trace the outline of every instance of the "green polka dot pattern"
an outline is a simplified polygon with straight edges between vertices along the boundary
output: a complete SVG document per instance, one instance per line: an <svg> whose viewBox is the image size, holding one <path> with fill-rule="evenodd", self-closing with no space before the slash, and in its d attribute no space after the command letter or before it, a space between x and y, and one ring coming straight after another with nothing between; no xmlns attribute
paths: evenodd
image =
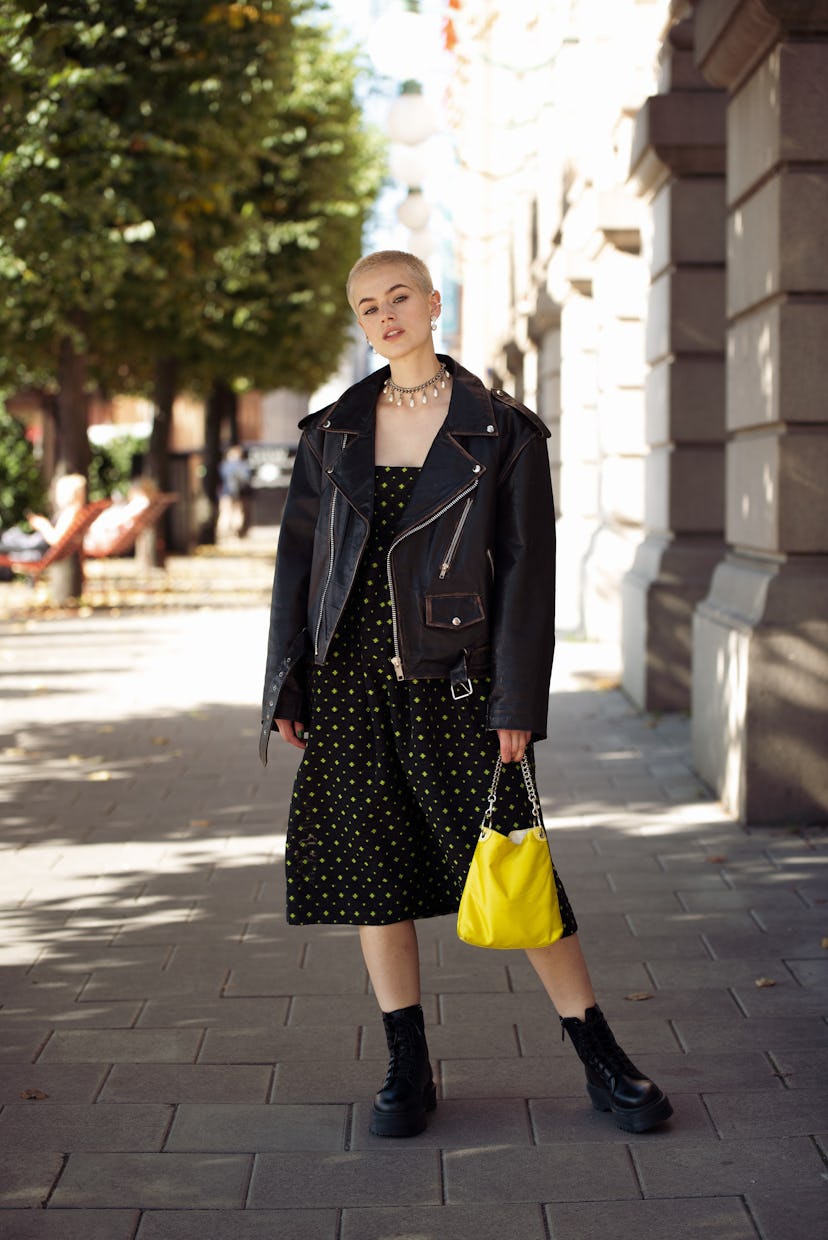
<svg viewBox="0 0 828 1240"><path fill-rule="evenodd" d="M381 467L375 471L375 521L351 594L323 667L313 667L309 673L310 734L293 790L286 851L288 921L293 924L383 924L456 912L477 837L498 750L497 733L485 728L489 681L476 679L472 696L455 702L447 680L397 681L390 662L394 647L385 558L419 471L413 468ZM530 825L529 805L518 764L508 764L503 770L493 826L504 832ZM563 887L558 885L565 935L578 928Z"/></svg>

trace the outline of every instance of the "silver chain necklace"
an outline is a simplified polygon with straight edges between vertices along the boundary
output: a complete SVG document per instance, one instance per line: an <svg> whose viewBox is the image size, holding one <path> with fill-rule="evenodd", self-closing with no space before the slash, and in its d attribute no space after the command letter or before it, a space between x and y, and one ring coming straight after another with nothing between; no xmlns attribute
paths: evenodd
<svg viewBox="0 0 828 1240"><path fill-rule="evenodd" d="M403 387L398 385L389 377L385 382L382 393L387 397L388 403L395 403L400 408L403 403L403 397L409 397L408 403L411 408L415 408L415 396L422 392L421 403L425 406L428 402L428 394L427 389L433 388L432 396L438 398L441 389L445 389L448 377L448 372L445 364L441 363L440 369L432 378L414 387Z"/></svg>

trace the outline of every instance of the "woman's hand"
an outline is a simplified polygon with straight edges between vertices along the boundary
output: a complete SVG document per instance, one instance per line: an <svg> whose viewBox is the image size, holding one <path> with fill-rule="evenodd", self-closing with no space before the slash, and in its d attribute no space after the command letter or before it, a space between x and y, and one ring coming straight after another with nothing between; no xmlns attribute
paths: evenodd
<svg viewBox="0 0 828 1240"><path fill-rule="evenodd" d="M281 718L273 720L282 740L288 744L303 750L306 748L306 742L301 738L304 733L304 726L301 722Z"/></svg>
<svg viewBox="0 0 828 1240"><path fill-rule="evenodd" d="M527 746L530 742L532 733L528 731L524 731L504 729L497 729L500 745L500 753L503 763L514 762L519 762L523 759Z"/></svg>

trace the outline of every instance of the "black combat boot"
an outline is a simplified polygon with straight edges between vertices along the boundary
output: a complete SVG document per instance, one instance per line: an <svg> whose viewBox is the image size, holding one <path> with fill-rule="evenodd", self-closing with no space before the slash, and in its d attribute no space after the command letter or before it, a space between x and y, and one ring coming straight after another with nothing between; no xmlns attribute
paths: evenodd
<svg viewBox="0 0 828 1240"><path fill-rule="evenodd" d="M583 1022L576 1017L561 1018L562 1029L568 1033L578 1055L586 1069L587 1089L596 1110L612 1111L619 1128L630 1132L644 1132L666 1121L672 1115L672 1106L664 1093L638 1070L617 1043L598 1005L586 1010Z"/></svg>
<svg viewBox="0 0 828 1240"><path fill-rule="evenodd" d="M390 1058L385 1081L374 1102L370 1130L375 1135L386 1137L410 1137L421 1133L426 1128L426 1113L436 1108L436 1095L425 1034L422 1007L418 1004L382 1014Z"/></svg>

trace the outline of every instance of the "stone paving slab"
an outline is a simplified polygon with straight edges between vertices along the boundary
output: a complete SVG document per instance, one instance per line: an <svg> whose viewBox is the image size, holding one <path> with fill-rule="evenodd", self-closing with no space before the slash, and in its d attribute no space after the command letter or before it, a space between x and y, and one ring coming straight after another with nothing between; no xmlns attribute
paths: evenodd
<svg viewBox="0 0 828 1240"><path fill-rule="evenodd" d="M46 1096L46 1100L58 1103L91 1103L95 1101L107 1076L107 1069L99 1064L71 1065L33 1065L29 1063L0 1065L0 1105L19 1102L24 1091L35 1091Z"/></svg>
<svg viewBox="0 0 828 1240"><path fill-rule="evenodd" d="M0 1209L37 1209L45 1204L54 1183L62 1168L63 1159L60 1154L49 1152L38 1152L0 1148Z"/></svg>
<svg viewBox="0 0 828 1240"><path fill-rule="evenodd" d="M387 1240L398 1237L428 1237L437 1240L503 1240L507 1237L518 1237L522 1240L547 1240L541 1207L537 1205L510 1204L505 1206L450 1205L439 1207L411 1207L399 1209L345 1209L342 1214L341 1240Z"/></svg>
<svg viewBox="0 0 828 1240"><path fill-rule="evenodd" d="M344 1145L347 1114L345 1106L208 1104L179 1106L164 1149L179 1151L245 1152L342 1150Z"/></svg>
<svg viewBox="0 0 828 1240"><path fill-rule="evenodd" d="M790 1195L805 1189L824 1186L824 1163L812 1141L803 1137L794 1138L715 1141L701 1143L675 1140L637 1143L632 1151L645 1197L699 1196L702 1187L706 1195L744 1194L773 1185L775 1190Z"/></svg>
<svg viewBox="0 0 828 1240"><path fill-rule="evenodd" d="M149 1062L156 1063L191 1062L195 1059L203 1036L201 1030L90 1030L58 1030L52 1035L39 1057L40 1063L128 1062Z"/></svg>
<svg viewBox="0 0 828 1240"><path fill-rule="evenodd" d="M136 1210L57 1210L49 1209L33 1211L9 1211L0 1213L0 1240L133 1240L141 1214Z"/></svg>
<svg viewBox="0 0 828 1240"><path fill-rule="evenodd" d="M828 1131L828 1090L817 1088L819 1078L814 1077L814 1087L807 1090L786 1090L779 1092L755 1092L747 1095L741 1092L726 1092L704 1095L704 1103L718 1132L723 1139L762 1137L771 1132L777 1137L792 1137Z"/></svg>
<svg viewBox="0 0 828 1240"><path fill-rule="evenodd" d="M180 1210L159 1211L149 1210L143 1213L135 1240L339 1240L339 1211L332 1209L306 1209L280 1210L240 1210L215 1213L203 1210L184 1211Z"/></svg>
<svg viewBox="0 0 828 1240"><path fill-rule="evenodd" d="M250 1175L251 1156L238 1154L184 1153L96 1153L71 1154L49 1203L57 1208L112 1208L125 1205L130 1208L203 1209L238 1209L242 1207Z"/></svg>
<svg viewBox="0 0 828 1240"><path fill-rule="evenodd" d="M397 1206L437 1204L441 1202L441 1171L439 1154L435 1151L410 1147L394 1152L379 1151L368 1153L305 1154L297 1153L262 1154L256 1158L247 1206L252 1209L290 1209L305 1206L310 1199L317 1205L339 1207L393 1205Z"/></svg>
<svg viewBox="0 0 828 1240"><path fill-rule="evenodd" d="M0 1145L21 1150L40 1151L46 1150L155 1151L162 1148L172 1117L172 1108L164 1105L132 1105L128 1106L82 1105L53 1103L46 1105L19 1102L4 1107L0 1117Z"/></svg>
<svg viewBox="0 0 828 1240"><path fill-rule="evenodd" d="M816 1240L824 1234L828 1199L828 1190L824 1184L819 1188L797 1188L795 1198L759 1188L749 1191L745 1198L746 1204L756 1222L763 1240L790 1240L794 1239Z"/></svg>
<svg viewBox="0 0 828 1240"><path fill-rule="evenodd" d="M102 1102L124 1103L145 1102L185 1103L265 1103L271 1094L273 1067L265 1064L250 1065L228 1064L213 1065L163 1064L153 1062L144 1064L117 1063L112 1066L98 1100Z"/></svg>
<svg viewBox="0 0 828 1240"><path fill-rule="evenodd" d="M250 1028L236 1029L228 1028L208 1029L198 1056L198 1063L261 1063L306 1060L316 1061L319 1057L319 1047L324 1044L327 1057L337 1059L356 1057L358 1044L357 1030L347 1026L333 1029L308 1027L274 1028ZM382 1054L387 1052L383 1043Z"/></svg>
<svg viewBox="0 0 828 1240"><path fill-rule="evenodd" d="M527 1149L504 1146L448 1150L444 1156L446 1200L449 1204L491 1202L495 1203L545 1201L611 1201L638 1197L640 1193L626 1145L602 1146L600 1156L600 1170L596 1166L596 1144L580 1142L553 1145Z"/></svg>
<svg viewBox="0 0 828 1240"><path fill-rule="evenodd" d="M643 1200L614 1202L611 1208L602 1203L553 1204L546 1207L550 1240L610 1240L628 1240L632 1237L649 1236L658 1240L699 1240L703 1237L713 1240L757 1240L758 1233L741 1198L736 1195L710 1198L688 1198L672 1200ZM789 1231L784 1240L792 1240Z"/></svg>
<svg viewBox="0 0 828 1240"><path fill-rule="evenodd" d="M133 1023L136 1028L152 1028L191 1027L214 1029L223 1028L270 1030L280 1029L284 1026L290 1003L290 997L284 996L277 999L270 998L232 999L225 997L194 1000L184 1007L179 999L153 999L145 1002Z"/></svg>

